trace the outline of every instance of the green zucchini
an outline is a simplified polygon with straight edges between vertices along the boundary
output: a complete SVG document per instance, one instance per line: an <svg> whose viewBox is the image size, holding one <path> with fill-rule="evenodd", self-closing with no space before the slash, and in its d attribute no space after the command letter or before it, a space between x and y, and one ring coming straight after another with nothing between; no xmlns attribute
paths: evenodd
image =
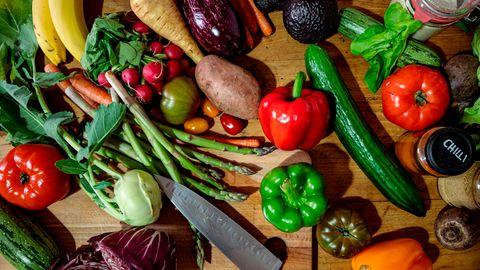
<svg viewBox="0 0 480 270"><path fill-rule="evenodd" d="M348 90L332 60L326 51L321 47L314 45L309 45L305 54L305 59L306 69L313 86L316 89L321 89L334 96L335 104L335 112L334 129L339 139L353 159L367 176L384 196L396 206L417 216L426 216L426 209L415 185L408 174L395 157L389 155L385 147L365 121Z"/></svg>
<svg viewBox="0 0 480 270"><path fill-rule="evenodd" d="M421 42L413 39L409 39L404 51L400 56L397 62L397 66L402 67L409 64L419 64L434 67L441 67L441 59L437 53ZM353 8L343 8L339 11L341 17L338 32L350 39L354 39L365 31L368 27L381 24L381 23L358 10Z"/></svg>
<svg viewBox="0 0 480 270"><path fill-rule="evenodd" d="M32 222L27 216L17 209L14 212L5 202L0 200L0 252L6 260L8 260L16 269L23 270L42 270L47 269L53 262L59 254L58 247L46 232L38 225Z"/></svg>

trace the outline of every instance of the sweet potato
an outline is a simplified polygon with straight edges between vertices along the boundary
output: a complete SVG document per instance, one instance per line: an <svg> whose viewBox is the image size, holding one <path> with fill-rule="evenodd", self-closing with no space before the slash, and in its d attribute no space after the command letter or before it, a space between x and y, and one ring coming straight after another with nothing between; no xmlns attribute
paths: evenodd
<svg viewBox="0 0 480 270"><path fill-rule="evenodd" d="M258 82L255 78L249 71L218 56L212 55L207 55L198 64L195 71L195 77L199 87L218 109L222 111L242 119L253 119L257 118L259 104L261 97L261 90Z"/></svg>

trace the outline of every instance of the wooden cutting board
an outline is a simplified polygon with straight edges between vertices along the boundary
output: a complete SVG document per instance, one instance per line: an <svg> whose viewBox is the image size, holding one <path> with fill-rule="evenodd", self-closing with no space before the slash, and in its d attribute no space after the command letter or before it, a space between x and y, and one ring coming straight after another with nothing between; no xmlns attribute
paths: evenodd
<svg viewBox="0 0 480 270"><path fill-rule="evenodd" d="M333 270L350 269L349 260L336 259L322 251L315 241L314 228L304 228L295 233L281 233L264 219L261 209L261 199L258 191L259 181L267 170L277 165L309 160L324 176L326 184L326 194L330 203L344 203L363 212L377 241L399 237L413 237L420 241L429 256L434 262L434 269L450 269L463 270L480 269L480 244L466 251L452 251L444 249L435 238L433 226L437 214L445 205L437 193L436 179L432 177L414 177L428 210L427 217L417 218L395 207L382 196L350 157L333 132L316 147L308 152L276 152L264 157L241 156L219 153L223 157L261 168L258 174L251 177L226 172L225 181L234 188L251 195L246 201L239 203L212 202L240 224L262 243L275 243L276 253L282 255L286 249L287 255L283 269L329 269ZM124 226L97 207L82 191L73 190L68 197L45 210L30 213L54 238L63 252L71 251L85 243L89 237L105 232L117 230ZM276 87L291 83L297 71L304 70L304 53L306 46L291 39L283 27L281 12L273 12L269 16L275 26L275 33L267 38L263 38L256 48L244 56L232 60L251 70L259 80L265 93ZM353 96L369 124L383 142L391 149L393 144L404 131L387 121L382 114L380 95L369 92L363 82L363 77L369 67L362 58L352 56L349 49L350 42L338 34L319 44L328 49ZM196 269L192 252L193 243L187 222L172 206L168 201L164 199L164 206L159 220L154 226L171 234L177 243L178 269ZM461 51L469 50L473 33L465 34L459 28L451 27L429 40L427 44L439 52L444 60ZM338 0L339 7L356 7L380 20L389 2L380 0L356 0L348 1ZM225 270L237 268L216 248L211 246L206 249L207 261L205 269ZM129 6L128 0L105 0L101 10L97 1L85 0L89 11L95 13L128 10ZM263 136L258 121L250 121L246 130L241 135ZM14 269L6 262L0 258L0 269ZM0 153L4 155L9 146L0 145ZM221 127L216 123L213 130L221 131Z"/></svg>

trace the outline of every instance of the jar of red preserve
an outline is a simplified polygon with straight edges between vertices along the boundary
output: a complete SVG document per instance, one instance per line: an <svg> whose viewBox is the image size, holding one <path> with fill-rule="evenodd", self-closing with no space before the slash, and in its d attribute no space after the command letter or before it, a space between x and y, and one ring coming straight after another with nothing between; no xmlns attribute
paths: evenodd
<svg viewBox="0 0 480 270"><path fill-rule="evenodd" d="M423 175L432 175L438 177L444 177L458 175L467 171L472 165L474 161L474 157L475 146L473 141L467 133L460 129L452 127L437 127L426 130L414 132L407 132L401 136L395 145L395 152L401 164L411 173Z"/></svg>

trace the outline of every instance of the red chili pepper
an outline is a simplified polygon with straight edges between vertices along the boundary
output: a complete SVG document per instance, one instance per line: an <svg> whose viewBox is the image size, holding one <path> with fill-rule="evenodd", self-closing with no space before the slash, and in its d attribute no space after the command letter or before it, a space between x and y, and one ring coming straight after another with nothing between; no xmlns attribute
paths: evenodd
<svg viewBox="0 0 480 270"><path fill-rule="evenodd" d="M0 163L0 195L6 200L11 203L30 210L40 210L61 199L69 192L70 177L55 167L55 162L59 160L64 159L58 150L53 146L41 144L25 144L16 147L10 151Z"/></svg>
<svg viewBox="0 0 480 270"><path fill-rule="evenodd" d="M220 121L222 125L222 126L227 133L231 135L235 135L237 134L244 129L246 125L244 121L241 119L236 117L229 114L223 113L220 117Z"/></svg>
<svg viewBox="0 0 480 270"><path fill-rule="evenodd" d="M302 84L306 77L305 73L298 71L293 88L293 89L282 87L277 88L263 98L260 104L259 111L259 119L264 133L268 139L274 143L277 148L284 150L292 150L298 148L306 150L313 148L325 135L330 116L328 101L324 94L318 91L307 89L302 89Z"/></svg>

